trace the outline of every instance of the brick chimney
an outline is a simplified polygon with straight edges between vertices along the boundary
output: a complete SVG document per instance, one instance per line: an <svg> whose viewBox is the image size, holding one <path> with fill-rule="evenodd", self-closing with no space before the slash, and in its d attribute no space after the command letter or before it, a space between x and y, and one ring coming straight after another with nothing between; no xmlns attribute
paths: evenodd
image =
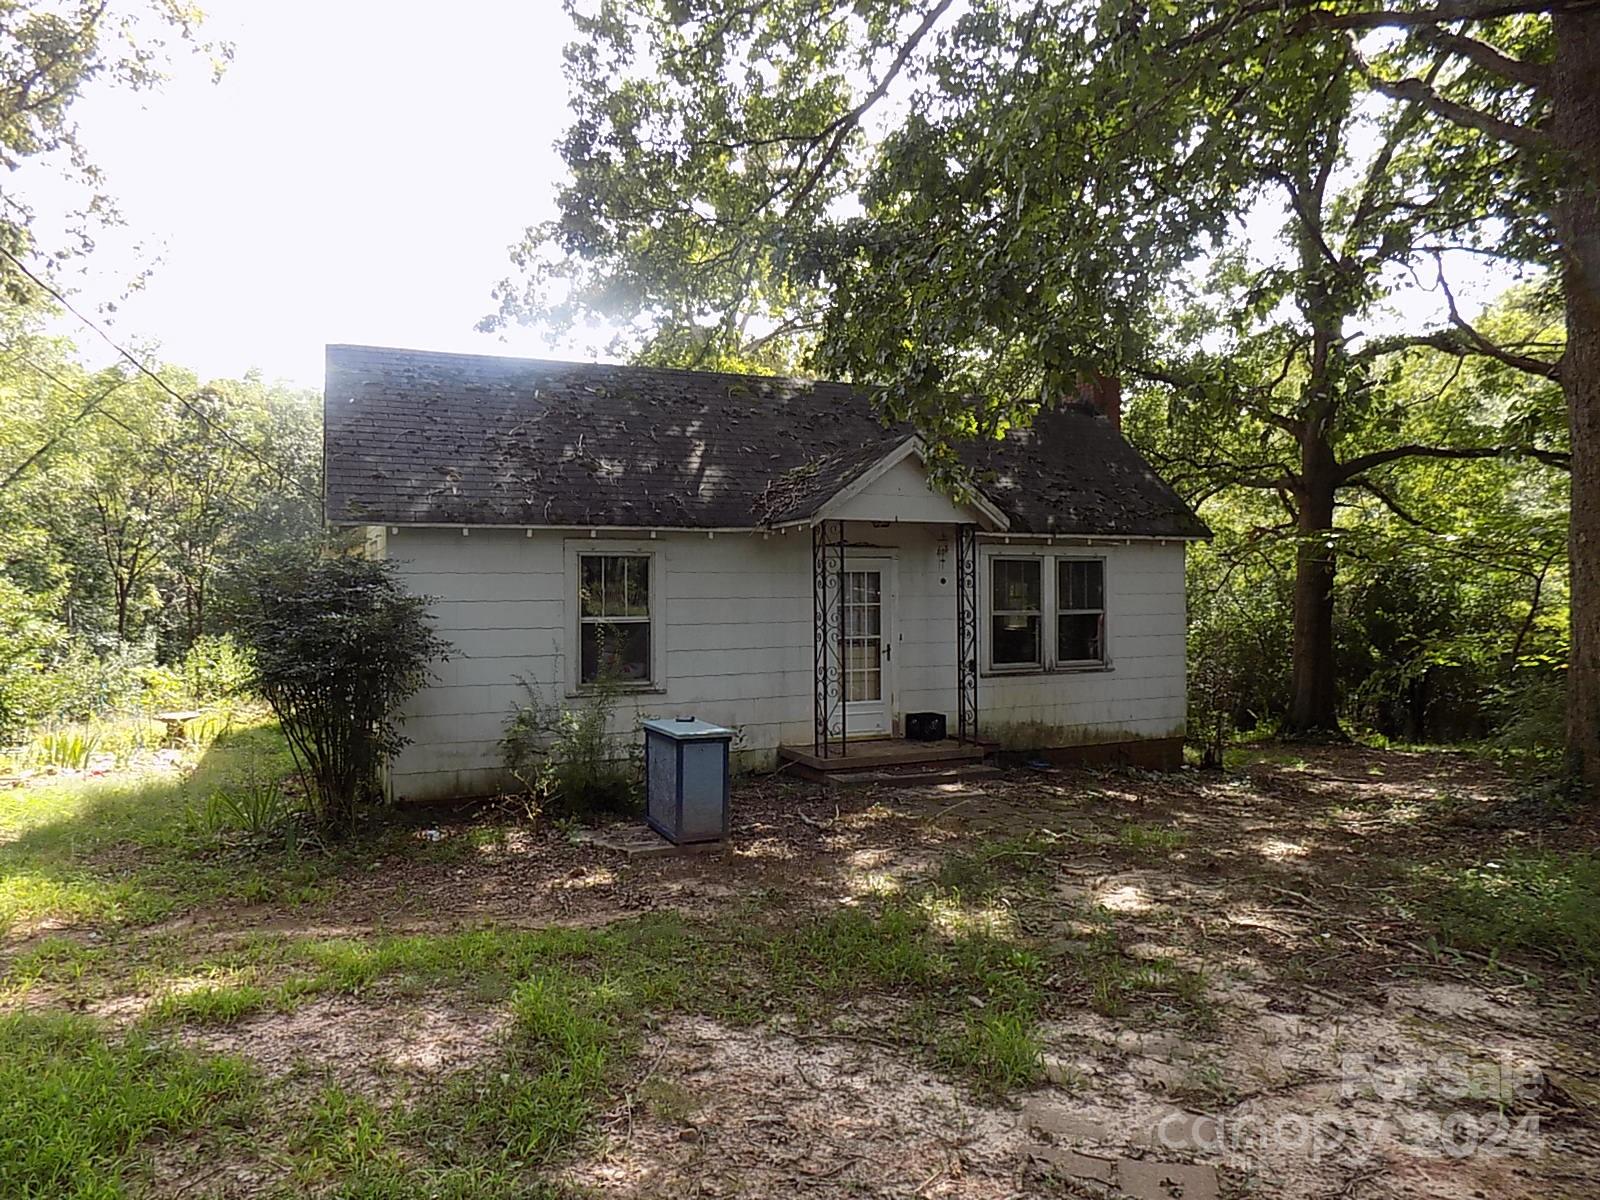
<svg viewBox="0 0 1600 1200"><path fill-rule="evenodd" d="M1119 378L1095 373L1079 384L1078 401L1106 418L1115 429L1121 430L1121 387Z"/></svg>

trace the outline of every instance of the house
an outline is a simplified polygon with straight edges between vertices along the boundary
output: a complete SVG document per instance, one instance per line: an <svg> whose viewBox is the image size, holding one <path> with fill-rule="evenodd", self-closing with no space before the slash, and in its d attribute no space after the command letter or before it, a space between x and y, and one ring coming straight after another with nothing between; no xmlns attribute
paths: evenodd
<svg viewBox="0 0 1600 1200"><path fill-rule="evenodd" d="M930 487L924 444L907 426L884 427L863 390L847 384L338 345L328 347L325 401L325 516L331 525L365 530L370 552L396 562L408 587L433 598L437 630L456 650L404 713L409 744L390 768L395 797L422 799L489 793L503 782L498 741L527 680L551 700L578 703L603 675L619 680L630 703L625 717L690 714L735 728L739 766L762 767L786 758L805 772L874 763L982 756L992 745L1169 767L1180 762L1185 718L1185 547L1208 531L1121 435L1118 389L1040 412L1030 427L957 447L964 480L952 491ZM942 713L949 735L939 743L906 743L907 716Z"/></svg>

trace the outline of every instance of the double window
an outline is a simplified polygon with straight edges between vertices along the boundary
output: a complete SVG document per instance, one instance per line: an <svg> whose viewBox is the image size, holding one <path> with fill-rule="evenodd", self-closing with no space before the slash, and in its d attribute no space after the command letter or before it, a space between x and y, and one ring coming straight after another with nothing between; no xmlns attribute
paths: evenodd
<svg viewBox="0 0 1600 1200"><path fill-rule="evenodd" d="M652 556L648 554L604 553L579 553L578 558L579 661L578 684L591 685L607 680L633 685L653 683L654 665L651 590Z"/></svg>
<svg viewBox="0 0 1600 1200"><path fill-rule="evenodd" d="M990 558L989 666L995 670L1041 670L1051 667L1095 666L1105 664L1105 564L1104 559L1060 556L996 557Z"/></svg>

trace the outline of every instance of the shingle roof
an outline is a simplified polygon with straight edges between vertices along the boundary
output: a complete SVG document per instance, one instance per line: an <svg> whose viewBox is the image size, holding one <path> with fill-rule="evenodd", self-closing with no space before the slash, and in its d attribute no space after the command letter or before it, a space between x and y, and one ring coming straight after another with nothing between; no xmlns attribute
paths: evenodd
<svg viewBox="0 0 1600 1200"><path fill-rule="evenodd" d="M587 527L744 528L807 519L838 491L914 433L908 426L885 426L874 416L868 391L845 384L662 369L335 345L328 346L325 405L325 514L334 523L558 525ZM1068 406L1041 413L1031 429L1012 431L1003 441L971 442L958 448L981 493L1006 513L1017 532L1200 538L1207 529L1104 417Z"/></svg>

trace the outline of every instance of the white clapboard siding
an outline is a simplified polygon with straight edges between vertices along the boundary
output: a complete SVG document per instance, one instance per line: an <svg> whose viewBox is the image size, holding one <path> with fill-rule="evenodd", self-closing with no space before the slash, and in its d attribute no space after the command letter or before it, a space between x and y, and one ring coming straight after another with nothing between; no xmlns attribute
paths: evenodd
<svg viewBox="0 0 1600 1200"><path fill-rule="evenodd" d="M1071 548L1071 552L1102 556L1106 562L1106 632L1109 669L1064 670L1047 674L985 675L980 682L980 719L983 732L1008 740L1007 734L1023 730L1032 736L1040 726L1052 731L1054 744L1067 745L1182 736L1186 714L1184 553L1181 544L1135 543ZM1034 548L1008 546L1004 553L1064 553L1068 547Z"/></svg>
<svg viewBox="0 0 1600 1200"><path fill-rule="evenodd" d="M431 608L440 636L452 644L452 658L434 667L435 683L411 701L403 715L409 744L391 765L391 787L398 798L422 798L490 791L501 785L499 740L514 705L528 696L519 678L532 684L546 703L567 703L569 620L568 542L584 550L591 539L576 533L475 528L465 537L456 529L404 529L388 536L386 550L410 590L435 598ZM613 723L618 736L631 736L637 718L691 713L737 730L739 751L770 755L781 742L810 739L812 700L811 546L809 532L784 536L662 534L655 540L631 538L662 557L666 686L623 698Z"/></svg>
<svg viewBox="0 0 1600 1200"><path fill-rule="evenodd" d="M403 528L373 541L397 566L408 589L429 598L439 635L452 645L452 658L432 666L433 681L402 713L409 743L392 764L389 782L396 797L422 799L489 793L505 783L498 747L506 719L531 684L546 703L567 703L574 581L568 578L568 544L589 545L586 532L434 529ZM665 677L654 690L625 696L614 721L614 732L628 738L640 717L692 714L737 730L736 751L747 765L769 764L779 744L810 744L813 720L812 538L805 530L784 535L663 533L625 538L660 555ZM1022 728L1044 731L1042 744L1066 745L1181 734L1185 715L1183 546L1133 543L1082 550L1106 557L1110 669L981 678L979 727L987 735ZM896 559L895 640L892 649L894 714L930 710L956 717L955 531L947 525L858 521L846 526L853 553L891 555ZM881 476L860 498L872 512L924 512L910 487L921 475L910 462ZM934 496L927 515L950 514L949 502Z"/></svg>

